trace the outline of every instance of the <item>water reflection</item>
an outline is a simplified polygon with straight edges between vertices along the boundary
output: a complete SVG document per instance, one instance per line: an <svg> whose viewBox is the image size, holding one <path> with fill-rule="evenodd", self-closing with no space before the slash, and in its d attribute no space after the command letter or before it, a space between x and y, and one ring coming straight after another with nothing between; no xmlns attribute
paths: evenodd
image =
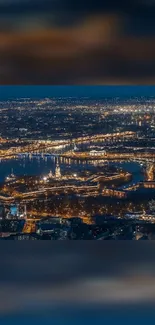
<svg viewBox="0 0 155 325"><path fill-rule="evenodd" d="M57 157L53 155L35 155L31 154L29 155L25 155L8 160L0 160L0 182L3 182L5 178L10 174L12 167L14 172L17 176L22 175L44 175L48 174L51 169L54 174ZM110 162L103 160L88 160L90 161L82 160L73 160L69 158L65 158L61 157L59 160L59 164L61 168L62 174L66 172L74 172L78 173L80 171L87 170L91 171L95 173L97 167L103 168L103 169L109 167L109 168L114 167L118 169L122 169L131 173L132 173L132 180L130 181L130 185L137 183L144 180L144 173L142 172L142 168L140 162L127 161L123 162Z"/></svg>

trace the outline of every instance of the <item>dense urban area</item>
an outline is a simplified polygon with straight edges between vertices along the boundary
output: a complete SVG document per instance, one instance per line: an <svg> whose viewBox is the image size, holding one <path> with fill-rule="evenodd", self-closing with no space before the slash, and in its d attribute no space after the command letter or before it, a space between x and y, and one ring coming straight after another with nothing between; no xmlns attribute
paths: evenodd
<svg viewBox="0 0 155 325"><path fill-rule="evenodd" d="M53 97L40 99L23 98L0 101L0 240L74 240L79 239L102 240L119 240L123 239L138 240L150 240L155 239L155 103L155 97L101 98L78 97L58 98Z"/></svg>

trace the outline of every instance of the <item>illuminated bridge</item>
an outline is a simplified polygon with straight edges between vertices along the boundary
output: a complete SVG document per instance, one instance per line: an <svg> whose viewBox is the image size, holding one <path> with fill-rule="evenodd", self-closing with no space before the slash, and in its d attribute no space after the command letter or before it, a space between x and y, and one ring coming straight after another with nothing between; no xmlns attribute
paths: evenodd
<svg viewBox="0 0 155 325"><path fill-rule="evenodd" d="M99 184L95 185L91 185L87 186L88 185L78 186L70 185L54 187L50 188L43 188L39 190L27 192L25 193L19 193L18 195L18 199L25 200L36 199L41 195L49 195L53 193L53 194L70 193L74 194L87 193L90 195L92 191L97 191L98 195L107 196L112 196L120 198L122 198L126 196L126 192L124 191L109 189L103 189L100 193L100 188ZM1 195L0 198L1 201L6 203L9 202L9 203L15 201L16 198L17 200L16 196L12 197L6 197Z"/></svg>
<svg viewBox="0 0 155 325"><path fill-rule="evenodd" d="M81 159L90 160L102 160L140 160L155 159L155 153L149 152L148 153L144 152L128 152L122 153L116 152L109 152L111 153L105 152L101 153L101 152L97 155L92 152L70 152L72 151L62 154L61 156L65 158L76 159L78 159L83 160Z"/></svg>
<svg viewBox="0 0 155 325"><path fill-rule="evenodd" d="M91 136L84 136L77 138L73 139L59 140L52 141L46 140L42 140L36 141L38 140L31 141L27 141L29 142L25 145L21 145L17 147L11 147L8 149L4 150L0 150L0 156L1 158L10 157L21 154L32 153L36 153L47 152L51 150L52 149L57 149L73 144L78 144L86 142L96 142L101 140L102 141L110 139L115 140L113 139L128 138L132 138L136 136L135 132L128 131L130 132L123 132L103 134L99 134Z"/></svg>

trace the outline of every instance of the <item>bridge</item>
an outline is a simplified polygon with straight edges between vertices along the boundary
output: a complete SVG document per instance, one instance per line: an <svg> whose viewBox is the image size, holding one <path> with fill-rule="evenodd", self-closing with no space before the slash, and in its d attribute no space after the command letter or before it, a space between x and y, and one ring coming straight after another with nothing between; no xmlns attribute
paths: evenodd
<svg viewBox="0 0 155 325"><path fill-rule="evenodd" d="M104 152L97 155L95 155L91 152L70 152L72 151L59 155L65 158L71 159L90 160L131 160L142 160L155 159L155 153L149 152L124 152L126 153L112 152L106 153Z"/></svg>
<svg viewBox="0 0 155 325"><path fill-rule="evenodd" d="M23 148L21 144L19 147L11 147L8 149L4 150L0 150L0 158L7 158L15 156L20 154L33 153L47 152L51 149L55 149L67 146L74 144L78 144L86 142L96 142L101 140L102 141L110 139L115 140L113 139L126 138L132 138L136 136L136 132L128 131L126 132L102 134L98 134L91 136L87 136L70 139L62 140L48 141L50 140L41 140L39 141L35 140L30 142L30 140L26 142L28 142L28 144L23 146Z"/></svg>

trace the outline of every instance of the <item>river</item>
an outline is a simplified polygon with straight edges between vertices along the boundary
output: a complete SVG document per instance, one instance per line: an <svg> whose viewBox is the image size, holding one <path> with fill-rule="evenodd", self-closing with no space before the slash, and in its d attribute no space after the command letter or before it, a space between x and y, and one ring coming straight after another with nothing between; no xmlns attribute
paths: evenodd
<svg viewBox="0 0 155 325"><path fill-rule="evenodd" d="M18 176L23 175L47 175L50 171L55 172L55 167L57 158L53 156L44 157L38 156L28 156L26 157L18 157L13 159L0 161L0 182L3 182L5 178L10 174L12 169L13 169L14 174ZM116 163L110 163L110 166L114 166L118 168L122 168L122 169L132 173L133 176L131 182L126 186L131 185L144 180L144 176L142 172L142 168L139 163L133 162L118 162ZM59 161L61 169L62 174L65 172L71 172L75 173L79 171L83 170L87 168L90 170L95 168L89 161L85 162L83 161L79 161L62 158ZM103 163L103 169L104 167L104 161Z"/></svg>

